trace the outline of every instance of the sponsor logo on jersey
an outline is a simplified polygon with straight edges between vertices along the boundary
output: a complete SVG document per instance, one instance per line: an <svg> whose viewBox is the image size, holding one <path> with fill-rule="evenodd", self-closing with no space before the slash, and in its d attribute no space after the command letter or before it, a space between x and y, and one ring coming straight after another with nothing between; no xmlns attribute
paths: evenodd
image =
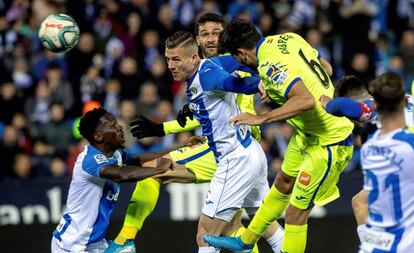
<svg viewBox="0 0 414 253"><path fill-rule="evenodd" d="M307 173L303 171L302 171L299 177L299 182L303 185L308 186L311 180L311 175L310 175Z"/></svg>
<svg viewBox="0 0 414 253"><path fill-rule="evenodd" d="M277 85L283 85L288 76L286 72L278 67L276 64L272 64L268 69L266 72L266 76L273 82Z"/></svg>
<svg viewBox="0 0 414 253"><path fill-rule="evenodd" d="M114 193L111 191L109 191L106 197L107 200L114 201L112 200L117 201L119 196L119 192Z"/></svg>
<svg viewBox="0 0 414 253"><path fill-rule="evenodd" d="M104 156L106 155L101 154L98 154L94 155L94 157L95 161L99 164L106 162L108 162L108 159Z"/></svg>

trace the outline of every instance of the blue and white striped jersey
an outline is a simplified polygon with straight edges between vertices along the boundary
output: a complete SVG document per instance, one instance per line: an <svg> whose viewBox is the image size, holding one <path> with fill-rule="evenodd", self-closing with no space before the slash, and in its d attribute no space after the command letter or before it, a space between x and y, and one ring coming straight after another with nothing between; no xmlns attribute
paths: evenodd
<svg viewBox="0 0 414 253"><path fill-rule="evenodd" d="M369 216L367 222L367 231L362 240L361 249L364 252L414 252L414 162L414 135L403 129L398 129L394 131L381 136L378 131L362 146L361 153L361 160L364 176L364 188L368 194ZM373 251L376 249L385 251Z"/></svg>
<svg viewBox="0 0 414 253"><path fill-rule="evenodd" d="M222 56L202 60L197 71L187 82L187 86L186 90L191 110L202 127L203 135L207 137L210 148L213 150L217 161L222 157L231 152L239 145L243 145L247 147L251 142L251 132L250 127L245 125L235 126L228 122L231 118L242 113L236 102L235 93L253 94L258 92L258 85L261 80L257 77L251 76L243 78L238 78L238 76L229 74L236 70L240 64L231 57Z"/></svg>
<svg viewBox="0 0 414 253"><path fill-rule="evenodd" d="M101 151L90 145L86 145L82 153L78 155L73 171L73 175L69 190L66 208L63 217L53 234L59 241L61 248L70 251L84 251L87 246L100 241L104 239L111 215L117 201L120 189L120 185L112 181L106 179L100 178L100 170L104 167L111 164L122 165L128 158L126 152L120 149L116 151L111 158L106 157Z"/></svg>

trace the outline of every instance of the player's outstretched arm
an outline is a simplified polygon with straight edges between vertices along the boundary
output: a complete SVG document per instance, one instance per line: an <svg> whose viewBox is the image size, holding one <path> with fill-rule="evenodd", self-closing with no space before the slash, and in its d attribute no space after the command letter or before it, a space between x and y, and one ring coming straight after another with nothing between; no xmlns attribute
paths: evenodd
<svg viewBox="0 0 414 253"><path fill-rule="evenodd" d="M289 92L288 99L282 106L267 113L262 115L253 115L248 113L244 113L233 118L229 121L236 124L259 125L265 123L269 123L289 119L307 111L315 108L316 104L315 100L313 96L308 90L302 81L297 81Z"/></svg>
<svg viewBox="0 0 414 253"><path fill-rule="evenodd" d="M187 119L185 127L181 127L179 123L175 120L162 123L163 124L156 123L152 121L141 115L140 115L130 123L131 129L132 134L135 138L140 139L147 137L161 137L166 135L178 133L186 131L190 131L199 127L200 125L196 119Z"/></svg>
<svg viewBox="0 0 414 253"><path fill-rule="evenodd" d="M329 100L326 104L324 103L328 100L322 95L321 100L322 107L329 113L335 116L341 117L344 116L352 120L359 122L364 122L368 121L372 118L373 114L373 109L366 101L362 102L358 102L346 97L340 97Z"/></svg>
<svg viewBox="0 0 414 253"><path fill-rule="evenodd" d="M140 181L149 177L162 173L166 172L167 170L171 168L172 164L171 160L162 158L159 158L163 160L161 160L157 167L158 168L143 167L128 165L119 166L114 164L108 165L102 168L100 172L100 177L112 180L113 181L121 183L122 182L131 182Z"/></svg>

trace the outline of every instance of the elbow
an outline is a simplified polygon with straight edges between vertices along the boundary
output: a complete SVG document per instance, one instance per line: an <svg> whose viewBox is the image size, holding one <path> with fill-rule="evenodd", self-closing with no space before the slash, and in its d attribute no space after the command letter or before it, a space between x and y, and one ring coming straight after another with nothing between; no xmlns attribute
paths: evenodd
<svg viewBox="0 0 414 253"><path fill-rule="evenodd" d="M304 98L302 102L302 104L303 108L302 106L303 111L307 111L312 110L316 108L316 102L313 96L309 96L309 97Z"/></svg>

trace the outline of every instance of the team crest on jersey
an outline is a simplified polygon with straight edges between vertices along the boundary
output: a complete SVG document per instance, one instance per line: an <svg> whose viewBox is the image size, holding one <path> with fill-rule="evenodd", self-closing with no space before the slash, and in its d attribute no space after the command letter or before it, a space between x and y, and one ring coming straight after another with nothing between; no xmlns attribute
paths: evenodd
<svg viewBox="0 0 414 253"><path fill-rule="evenodd" d="M108 162L108 159L102 154L98 154L94 155L94 157L95 161L99 164L106 162Z"/></svg>
<svg viewBox="0 0 414 253"><path fill-rule="evenodd" d="M192 94L193 95L197 95L198 93L198 91L196 87L192 85L189 87L189 89Z"/></svg>
<svg viewBox="0 0 414 253"><path fill-rule="evenodd" d="M299 182L303 185L308 186L311 180L311 175L303 171L302 171L299 177Z"/></svg>
<svg viewBox="0 0 414 253"><path fill-rule="evenodd" d="M270 66L266 72L266 76L277 85L282 85L287 78L288 76L286 72L278 67L276 64L275 64L270 65Z"/></svg>

